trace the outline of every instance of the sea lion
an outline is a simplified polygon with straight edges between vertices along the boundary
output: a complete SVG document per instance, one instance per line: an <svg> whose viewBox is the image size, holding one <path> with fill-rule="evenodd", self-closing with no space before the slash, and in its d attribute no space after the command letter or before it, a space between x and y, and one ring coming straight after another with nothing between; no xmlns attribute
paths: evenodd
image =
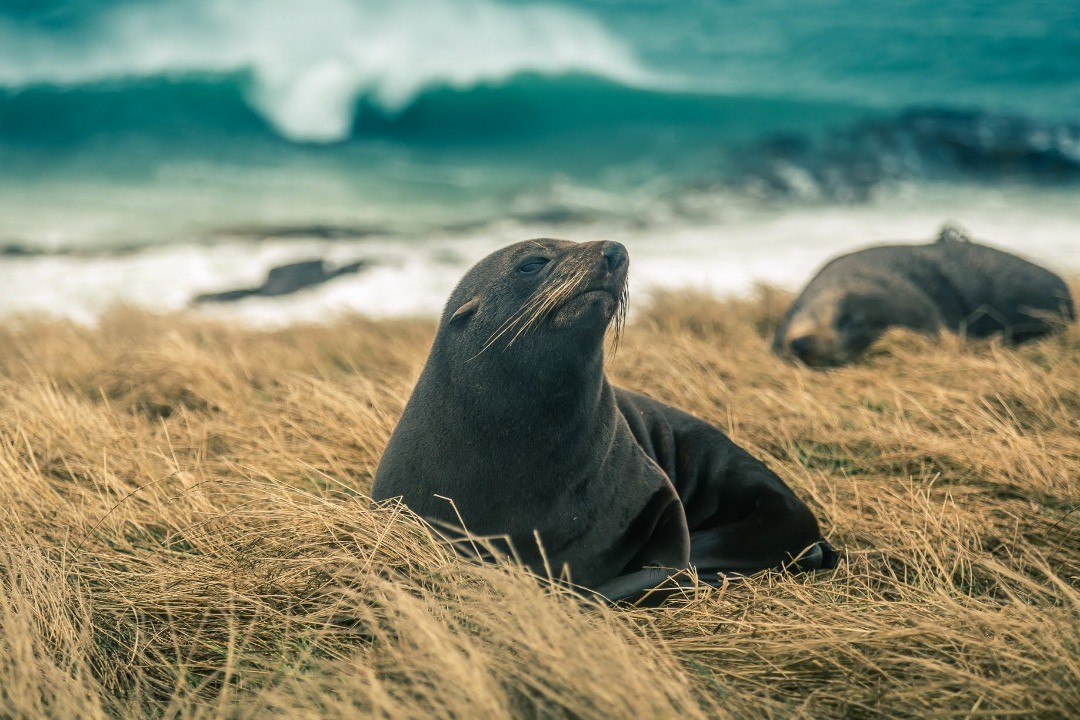
<svg viewBox="0 0 1080 720"><path fill-rule="evenodd" d="M705 579L727 572L747 573L797 562L797 570L835 566L836 554L822 539L814 515L774 473L709 424L655 400L612 386L604 376L604 333L614 321L617 339L625 315L628 253L619 243L539 239L517 243L492 253L469 270L448 300L426 364L379 463L371 493L375 502L400 496L415 513L457 538L462 526L473 535L506 537L498 552L510 552L539 574L561 575L612 600L635 596L692 563Z"/></svg>
<svg viewBox="0 0 1080 720"><path fill-rule="evenodd" d="M1009 342L1022 342L1056 331L1075 318L1075 309L1066 283L1052 272L1012 254L973 242L956 226L945 225L936 240L928 244L904 244L875 246L843 255L830 261L813 277L795 301L776 331L772 349L781 356L794 356L810 366L836 366L854 360L890 327L901 327L932 334L948 329L976 339L1002 333Z"/></svg>

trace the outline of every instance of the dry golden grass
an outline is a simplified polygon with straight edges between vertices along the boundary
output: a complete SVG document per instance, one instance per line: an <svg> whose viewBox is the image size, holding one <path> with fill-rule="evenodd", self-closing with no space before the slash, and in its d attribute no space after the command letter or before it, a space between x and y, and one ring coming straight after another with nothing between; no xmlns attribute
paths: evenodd
<svg viewBox="0 0 1080 720"><path fill-rule="evenodd" d="M714 421L769 462L815 509L845 559L837 571L794 577L769 572L657 609L593 609L510 568L469 566L452 558L413 523L391 511L372 512L366 497L377 459L424 359L433 328L429 322L344 320L331 327L262 332L118 309L93 330L57 322L27 321L0 329L0 716L13 718L180 717L649 717L1080 716L1080 329L1019 349L895 334L861 364L825 373L787 365L769 355L765 338L786 298L765 290L754 300L725 301L685 294L662 297L630 324L610 371L617 380Z"/></svg>

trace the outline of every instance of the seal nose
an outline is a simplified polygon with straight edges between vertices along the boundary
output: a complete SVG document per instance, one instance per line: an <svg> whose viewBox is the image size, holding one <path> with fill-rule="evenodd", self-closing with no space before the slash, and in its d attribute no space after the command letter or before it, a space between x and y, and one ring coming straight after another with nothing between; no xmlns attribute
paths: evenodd
<svg viewBox="0 0 1080 720"><path fill-rule="evenodd" d="M628 259L628 254L626 249L621 243L610 241L605 241L602 246L601 252L606 261L609 272L614 272L625 264Z"/></svg>
<svg viewBox="0 0 1080 720"><path fill-rule="evenodd" d="M813 337L809 335L804 335L791 340L789 344L792 352L800 358L804 358L811 353L813 345Z"/></svg>

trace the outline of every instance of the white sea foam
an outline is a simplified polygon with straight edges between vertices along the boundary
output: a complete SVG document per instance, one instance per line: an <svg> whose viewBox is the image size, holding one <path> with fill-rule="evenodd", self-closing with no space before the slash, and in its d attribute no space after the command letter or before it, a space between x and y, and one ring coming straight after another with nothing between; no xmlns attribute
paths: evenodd
<svg viewBox="0 0 1080 720"><path fill-rule="evenodd" d="M39 84L72 85L102 80L245 71L252 77L250 101L283 135L291 139L316 142L339 140L348 135L358 99L366 96L390 112L402 109L427 87L443 85L460 88L502 80L519 73L559 74L584 71L629 84L645 84L649 76L625 45L585 12L553 5L507 5L488 0L177 0L168 4L120 5L100 16L92 31L73 36L31 31L0 22L0 45L6 58L0 65L0 85L16 88Z"/></svg>
<svg viewBox="0 0 1080 720"><path fill-rule="evenodd" d="M230 304L201 306L197 312L265 326L328 320L351 311L375 316L436 315L465 269L490 251L523 238L552 235L551 227L504 222L477 233L409 238L374 238L357 241L312 240L251 242L230 241L211 245L164 245L125 255L97 257L52 256L0 259L0 315L43 313L90 322L110 306L122 302L159 311L183 310L195 294L258 285L271 267L301 259L324 258L333 264L368 259L368 268L294 295L271 298L254 297ZM612 239L624 242L630 251L632 310L657 288L695 288L723 295L744 294L760 282L796 289L827 259L846 250L883 241L917 241L932 238L944 220L958 221L978 239L1030 258L1062 273L1080 274L1080 208L1057 194L1002 192L957 193L927 188L907 196L861 206L827 206L731 212L724 219L706 223L671 222L633 231L593 225L563 228L557 234L575 240Z"/></svg>

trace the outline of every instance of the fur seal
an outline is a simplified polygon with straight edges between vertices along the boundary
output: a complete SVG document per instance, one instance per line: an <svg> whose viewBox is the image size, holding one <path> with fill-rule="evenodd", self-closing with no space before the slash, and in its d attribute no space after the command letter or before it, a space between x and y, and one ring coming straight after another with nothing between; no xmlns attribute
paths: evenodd
<svg viewBox="0 0 1080 720"><path fill-rule="evenodd" d="M614 322L617 337L625 316L628 255L621 243L539 239L517 243L492 253L469 270L448 300L426 364L379 463L371 493L375 502L400 496L413 512L459 539L462 526L473 536L505 537L509 544L500 547L540 574L569 577L572 582L614 601L637 595L693 563L704 576L726 572L748 573L798 562L797 570L836 566L836 552L823 541L814 515L775 474L712 426L684 412L609 384L603 369L605 331Z"/></svg>
<svg viewBox="0 0 1080 720"><path fill-rule="evenodd" d="M1010 342L1023 342L1056 331L1075 318L1074 304L1064 281L1052 272L1012 254L973 242L956 226L945 225L936 240L928 244L905 244L874 246L832 259L813 277L794 302L776 331L772 351L782 356L793 356L812 366L838 365L854 360L891 326L902 327L931 334L947 329L976 339L1002 333Z"/></svg>

